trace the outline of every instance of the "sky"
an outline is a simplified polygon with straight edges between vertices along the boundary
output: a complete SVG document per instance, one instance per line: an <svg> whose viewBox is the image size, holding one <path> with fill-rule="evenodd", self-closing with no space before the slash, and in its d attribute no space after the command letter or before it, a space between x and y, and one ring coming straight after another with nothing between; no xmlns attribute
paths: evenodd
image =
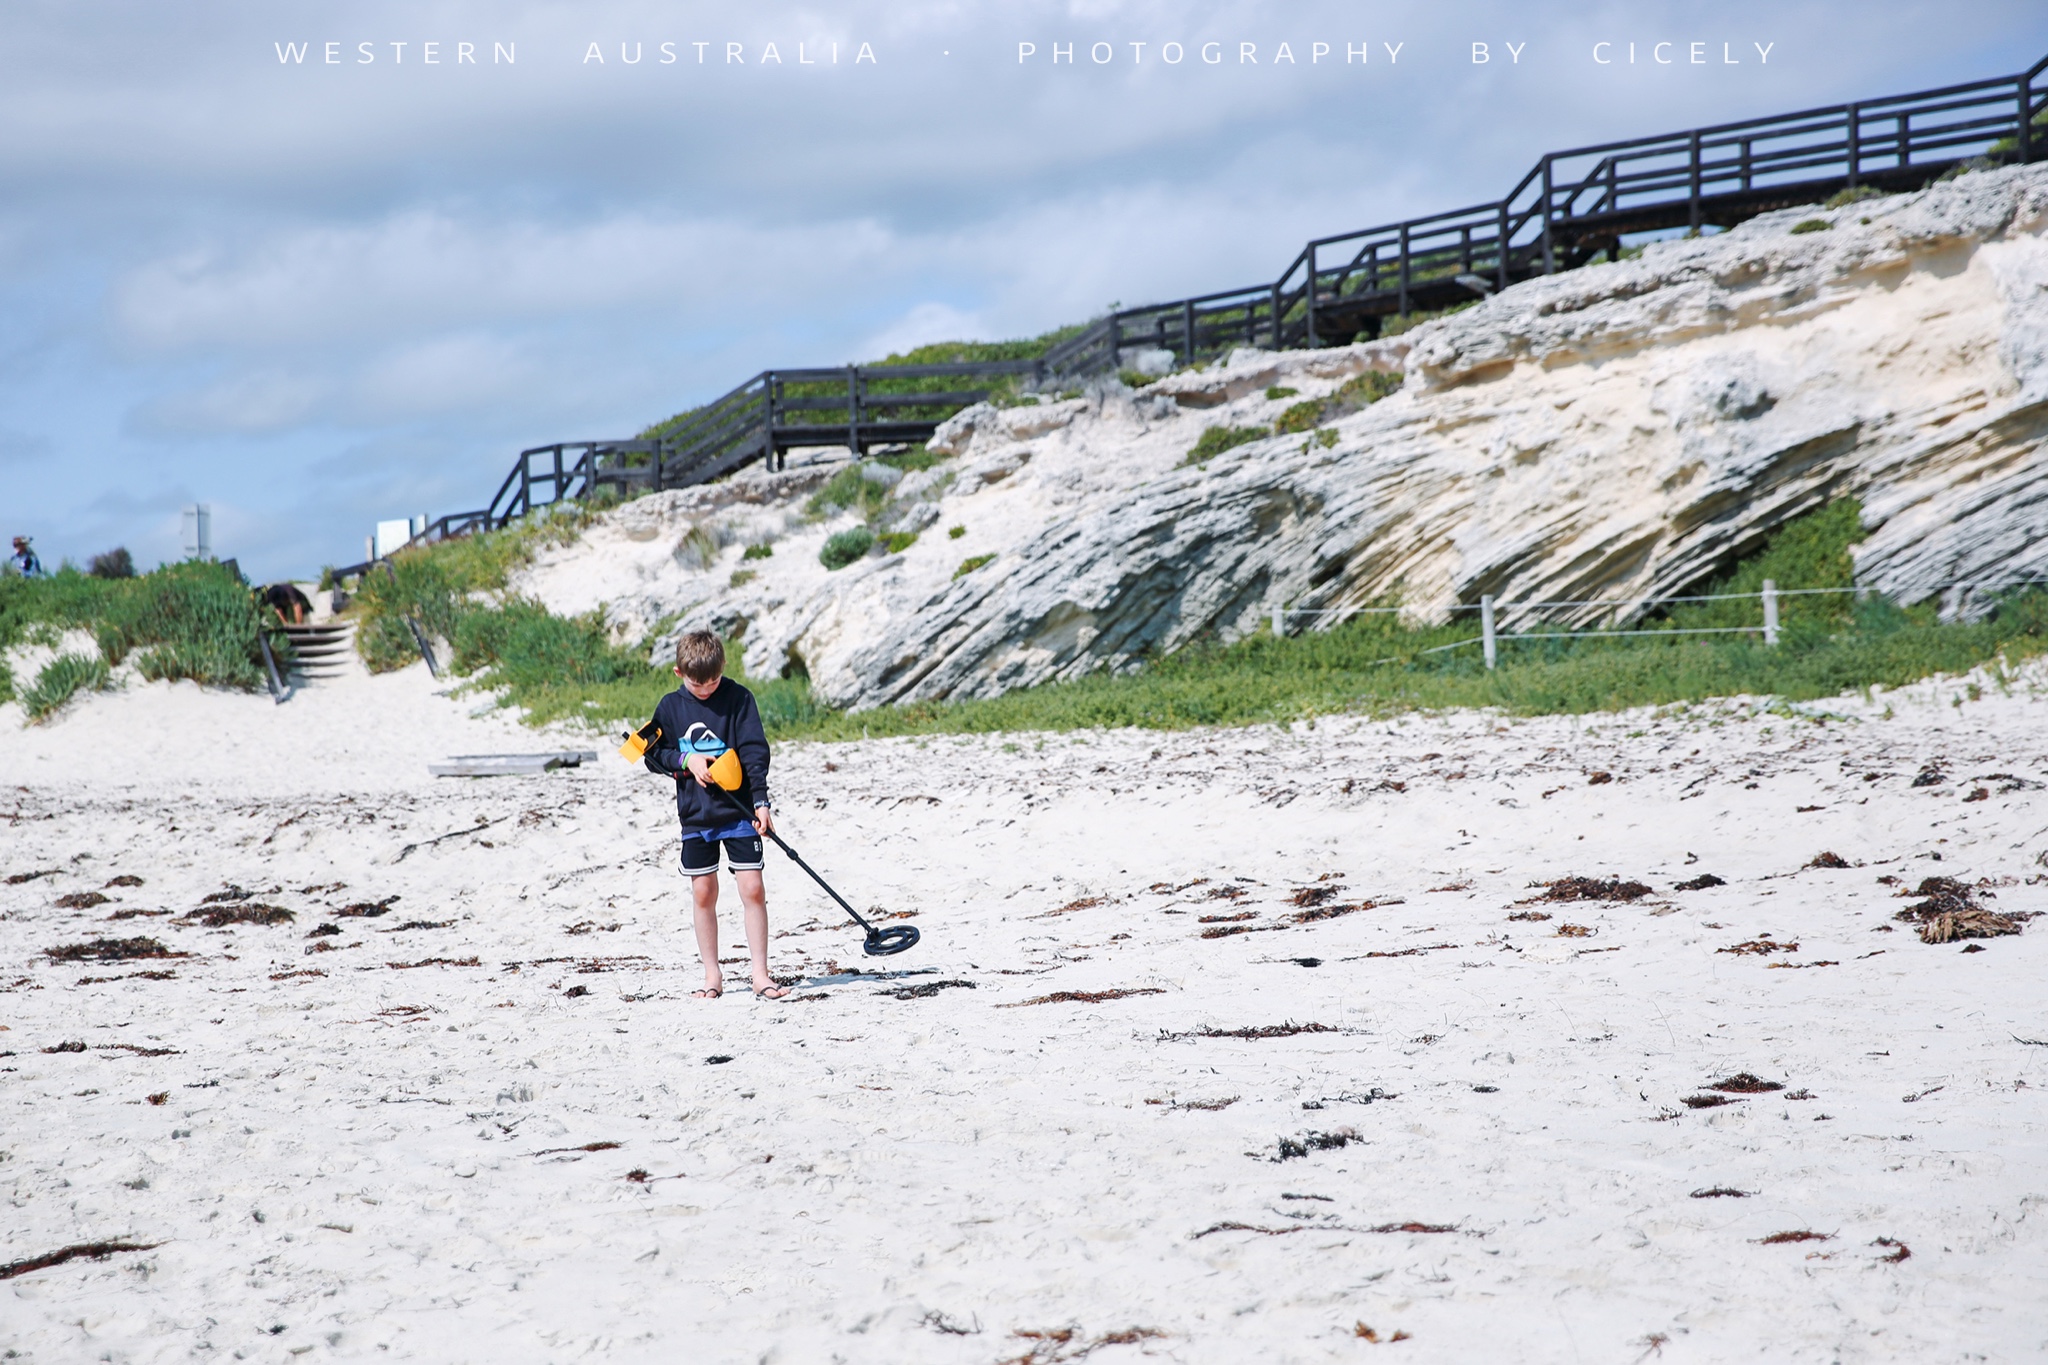
<svg viewBox="0 0 2048 1365"><path fill-rule="evenodd" d="M2013 73L2048 54L2048 8L2033 0L1716 3L1288 0L857 0L839 5L656 0L9 0L0 34L0 534L30 534L50 566L125 544L144 567L181 554L181 508L209 504L214 550L260 581L357 561L376 520L480 507L527 445L629 435L772 366L849 364L934 340L1027 337L1105 309L1270 280L1310 238L1498 198L1546 151Z"/></svg>

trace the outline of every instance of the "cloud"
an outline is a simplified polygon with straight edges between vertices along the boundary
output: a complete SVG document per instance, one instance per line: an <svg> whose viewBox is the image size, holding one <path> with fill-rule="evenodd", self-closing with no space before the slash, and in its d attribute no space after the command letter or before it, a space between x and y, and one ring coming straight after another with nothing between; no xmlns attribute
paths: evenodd
<svg viewBox="0 0 2048 1365"><path fill-rule="evenodd" d="M1593 71L1578 54L1593 41L1697 37L1698 7L1675 0L1579 2L1279 0L858 0L783 8L694 0L309 0L225 0L180 10L128 0L25 0L11 9L0 64L0 465L10 472L10 514L60 554L160 543L180 501L223 495L221 526L261 575L354 559L375 516L475 506L522 445L631 432L774 365L835 364L946 338L1028 336L1103 309L1268 280L1312 237L1487 199L1505 190L1545 150L2001 73L2048 50L2048 15L2035 0L1981 0L1967 25L1939 25L1920 0L1881 0L1845 29L1836 0L1724 0L1712 27L1779 42L1771 68ZM274 42L516 42L517 65L441 65L278 63ZM1401 64L1274 66L1272 43L1402 40ZM1260 64L1161 65L1157 43L1256 41ZM879 65L798 68L797 41L874 42ZM1472 67L1471 40L1530 41L1525 65ZM1019 65L1018 40L1077 43L1077 63ZM581 63L591 41L646 43L642 65ZM691 61L698 40L746 42L747 64ZM1118 61L1097 66L1085 54L1095 40L1115 43ZM773 39L786 64L762 67L757 45ZM654 59L665 39L688 57L665 67Z"/></svg>
<svg viewBox="0 0 2048 1365"><path fill-rule="evenodd" d="M944 302L926 301L917 304L887 326L869 336L861 343L857 355L878 358L909 351L920 346L943 341L990 339L989 329L978 313L964 311Z"/></svg>
<svg viewBox="0 0 2048 1365"><path fill-rule="evenodd" d="M28 464L48 456L54 444L47 435L4 427L0 427L0 467Z"/></svg>
<svg viewBox="0 0 2048 1365"><path fill-rule="evenodd" d="M659 314L695 321L759 293L753 282L787 260L803 262L808 273L857 274L888 253L892 235L874 223L828 221L797 226L764 226L733 220L656 217L629 211L567 224L435 208L406 210L369 223L290 228L254 241L222 240L138 266L112 290L113 315L122 340L147 350L186 352L194 348L332 344L384 337L428 327L440 329L613 312Z"/></svg>

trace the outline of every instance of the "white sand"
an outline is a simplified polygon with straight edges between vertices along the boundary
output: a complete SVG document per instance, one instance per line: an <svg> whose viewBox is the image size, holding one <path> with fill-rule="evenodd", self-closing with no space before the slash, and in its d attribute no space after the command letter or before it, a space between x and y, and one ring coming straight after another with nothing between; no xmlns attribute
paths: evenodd
<svg viewBox="0 0 2048 1365"><path fill-rule="evenodd" d="M700 1002L666 791L622 762L537 778L434 782L425 764L446 754L556 747L436 690L420 671L312 688L287 705L163 686L90 699L44 730L0 711L5 873L61 871L0 890L0 1187L9 1196L0 1263L106 1238L160 1245L0 1280L0 1349L34 1361L260 1360L957 1362L1402 1360L1412 1362L2025 1360L2048 1353L2048 1127L2048 1029L2048 922L1970 953L1885 930L1900 902L1878 876L1992 878L1999 910L2047 909L2048 802L1990 772L2048 781L2048 701L2029 686L1952 706L1954 683L1834 705L1828 724L1715 706L1682 716L1500 722L1474 715L1263 730L784 746L776 777L791 838L859 904L915 910L926 940L908 956L870 961L792 866L769 854L776 969L806 977L797 1003ZM1550 922L1509 921L1533 882L1569 874L1637 876L1657 891L1638 903L1552 905ZM297 913L291 925L217 930L114 911L189 911L228 882ZM41 950L107 933L153 935L190 958L53 965ZM1378 908L1291 925L1295 888L1333 886ZM1697 1112L1679 1102L1744 1069L1789 1088ZM1262 1040L1171 1035L1292 1022L1330 1029ZM1359 1141L1277 1161L1280 1140L1349 1130ZM89 910L52 905L121 874L144 879ZM1157 990L1156 995L1006 1008L1055 991ZM1203 940L1201 916L1248 912L1256 932ZM1716 951L1769 933L1799 949L1760 957ZM381 919L332 912L397 894ZM1929 758L1956 781L1909 786ZM883 988L967 981L918 999ZM1801 871L1823 849L1859 866ZM878 983L837 967L920 973ZM1729 885L1672 893L1702 871ZM1760 1245L1797 1229L1828 1240Z"/></svg>

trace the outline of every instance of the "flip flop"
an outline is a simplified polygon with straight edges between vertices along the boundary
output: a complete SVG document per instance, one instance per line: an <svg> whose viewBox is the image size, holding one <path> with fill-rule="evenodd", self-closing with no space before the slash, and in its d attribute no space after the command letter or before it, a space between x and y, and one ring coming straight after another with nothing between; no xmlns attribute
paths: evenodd
<svg viewBox="0 0 2048 1365"><path fill-rule="evenodd" d="M778 983L770 987L764 988L754 988L753 993L757 999L776 1001L784 999L791 993L793 988ZM769 994L770 991L780 992L778 994Z"/></svg>
<svg viewBox="0 0 2048 1365"><path fill-rule="evenodd" d="M691 999L714 1000L721 998L723 993L722 987L718 988L707 988L698 989L691 992Z"/></svg>

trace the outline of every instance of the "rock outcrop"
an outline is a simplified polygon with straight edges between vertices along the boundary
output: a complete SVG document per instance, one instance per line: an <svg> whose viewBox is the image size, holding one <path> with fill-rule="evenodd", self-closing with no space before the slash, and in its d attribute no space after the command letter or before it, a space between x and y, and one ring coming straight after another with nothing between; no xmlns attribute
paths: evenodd
<svg viewBox="0 0 2048 1365"><path fill-rule="evenodd" d="M2010 583L2048 568L2048 165L1975 173L1908 195L1765 215L1723 235L1652 245L1638 258L1517 285L1473 308L1389 340L1315 352L1239 353L1222 366L1170 376L1133 394L1112 383L1068 401L962 411L930 445L951 458L896 483L882 524L920 532L916 544L828 572L816 552L852 515L806 520L802 504L823 476L802 470L641 500L537 565L523 584L559 611L606 605L623 633L704 623L742 635L753 674L803 666L821 697L843 707L976 695L1113 668L1201 637L1233 638L1256 628L1276 607L1323 608L1394 598L1425 619L1487 592L1506 603L1650 598L1682 591L1753 549L1783 521L1847 495L1861 499L1870 534L1857 556L1859 581L1915 602L1954 582ZM1366 369L1405 373L1401 391L1310 433L1266 436L1191 467L1183 461L1207 426L1268 427L1288 406L1330 393ZM774 538L774 556L740 564L740 541ZM1605 607L1545 612L1567 622L1613 617ZM1973 593L1950 592L1949 609L1969 611Z"/></svg>

